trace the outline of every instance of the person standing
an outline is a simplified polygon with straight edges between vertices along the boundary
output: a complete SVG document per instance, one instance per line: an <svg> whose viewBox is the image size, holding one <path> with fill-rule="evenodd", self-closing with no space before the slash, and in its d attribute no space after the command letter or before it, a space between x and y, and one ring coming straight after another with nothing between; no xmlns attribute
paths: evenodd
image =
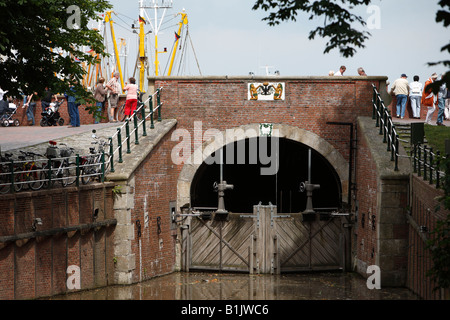
<svg viewBox="0 0 450 320"><path fill-rule="evenodd" d="M57 96L53 94L51 90L47 87L46 86L45 91L43 96L41 99L41 104L42 110L43 112L47 110L49 107L52 100L53 99L57 100Z"/></svg>
<svg viewBox="0 0 450 320"><path fill-rule="evenodd" d="M137 107L137 100L138 96L137 95L138 87L137 87L135 78L131 77L129 80L131 84L126 84L124 90L127 91L126 103L124 111L125 116L126 114L126 119L129 119L133 114Z"/></svg>
<svg viewBox="0 0 450 320"><path fill-rule="evenodd" d="M346 71L346 67L345 66L341 66L338 72L335 73L334 76L343 76L345 71Z"/></svg>
<svg viewBox="0 0 450 320"><path fill-rule="evenodd" d="M67 99L68 105L68 111L70 118L70 125L67 127L71 128L76 127L80 127L80 119L79 112L78 108L80 104L76 102L75 92L75 88L71 85L70 90L71 92L65 95Z"/></svg>
<svg viewBox="0 0 450 320"><path fill-rule="evenodd" d="M403 119L405 115L405 111L409 93L409 84L407 80L407 75L402 73L401 77L394 82L391 89L391 94L395 94L397 101L396 110L396 114L397 118L399 118Z"/></svg>
<svg viewBox="0 0 450 320"><path fill-rule="evenodd" d="M106 95L106 90L104 87L105 78L101 77L98 82L94 93L94 97L96 100L97 112L101 114L103 108L105 103ZM108 112L109 121L112 122L118 122L112 120L110 115ZM96 122L94 123L98 123L100 120L100 118L96 116Z"/></svg>
<svg viewBox="0 0 450 320"><path fill-rule="evenodd" d="M445 126L443 123L444 118L445 104L445 100L447 95L447 91L446 84L444 83L440 86L438 94L438 108L437 125L440 126ZM441 77L442 80L443 76L443 74Z"/></svg>
<svg viewBox="0 0 450 320"><path fill-rule="evenodd" d="M445 102L444 116L445 120L450 120L450 91L447 87L447 93L446 97Z"/></svg>
<svg viewBox="0 0 450 320"><path fill-rule="evenodd" d="M106 87L109 91L109 97L108 110L109 120L112 121L117 121L118 113L117 108L118 110L117 106L119 99L120 86L118 81L120 76L120 72L115 72L113 76L114 77L110 79L106 85Z"/></svg>
<svg viewBox="0 0 450 320"><path fill-rule="evenodd" d="M431 120L435 110L436 99L436 95L433 93L432 89L429 85L433 83L437 78L438 77L436 73L433 73L429 79L425 82L421 102L422 106L424 106L428 108L428 110L425 122L428 124L431 124Z"/></svg>
<svg viewBox="0 0 450 320"><path fill-rule="evenodd" d="M34 114L36 103L34 100L34 96L37 96L37 93L35 92L26 97L26 102L23 106L22 108L23 108L27 107L26 112L27 120L32 122L31 123L30 126L34 126L35 124L35 118Z"/></svg>
<svg viewBox="0 0 450 320"><path fill-rule="evenodd" d="M423 87L422 83L419 82L419 76L415 75L413 79L414 80L413 82L409 84L410 95L411 107L413 114L413 118L418 119L420 119L421 101L422 91Z"/></svg>
<svg viewBox="0 0 450 320"><path fill-rule="evenodd" d="M367 74L366 74L364 69L361 67L360 66L357 70L359 76L367 76Z"/></svg>

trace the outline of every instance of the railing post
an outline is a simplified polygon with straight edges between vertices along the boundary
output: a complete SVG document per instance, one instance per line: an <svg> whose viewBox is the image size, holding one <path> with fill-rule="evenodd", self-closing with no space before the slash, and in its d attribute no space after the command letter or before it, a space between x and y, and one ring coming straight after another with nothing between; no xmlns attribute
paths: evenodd
<svg viewBox="0 0 450 320"><path fill-rule="evenodd" d="M414 155L413 158L413 172L416 173L417 173L417 144L414 144L413 155Z"/></svg>
<svg viewBox="0 0 450 320"><path fill-rule="evenodd" d="M135 137L135 145L139 145L139 141L138 124L136 109L133 114L134 127Z"/></svg>
<svg viewBox="0 0 450 320"><path fill-rule="evenodd" d="M105 172L105 156L104 151L102 151L101 158L101 180L102 184L104 182Z"/></svg>
<svg viewBox="0 0 450 320"><path fill-rule="evenodd" d="M122 141L121 132L121 128L117 128L118 134L118 140L119 156L119 163L123 163L122 152Z"/></svg>
<svg viewBox="0 0 450 320"><path fill-rule="evenodd" d="M15 192L14 183L15 179L14 174L14 162L15 161L11 160L9 165L10 173L10 184L11 182L10 188L10 192L13 193Z"/></svg>
<svg viewBox="0 0 450 320"><path fill-rule="evenodd" d="M130 140L130 136L129 123L129 119L126 119L126 131L127 147L127 154L130 154L131 153Z"/></svg>
<svg viewBox="0 0 450 320"><path fill-rule="evenodd" d="M376 103L377 91L375 86L373 85L372 84L373 88L373 91L372 106L373 111L372 118L374 121L376 118Z"/></svg>
<svg viewBox="0 0 450 320"><path fill-rule="evenodd" d="M150 128L153 129L154 129L154 114L153 109L154 111L153 106L153 96L150 96L150 100L149 104L150 108L150 117L151 123Z"/></svg>
<svg viewBox="0 0 450 320"><path fill-rule="evenodd" d="M78 154L76 154L76 186L79 187L80 173L80 155Z"/></svg>
<svg viewBox="0 0 450 320"><path fill-rule="evenodd" d="M396 135L396 142L395 149L396 149L395 156L395 169L393 170L398 171L399 171L398 166L399 147L399 137L400 136Z"/></svg>
<svg viewBox="0 0 450 320"><path fill-rule="evenodd" d="M390 152L391 150L393 141L392 136L392 123L389 119L388 124L388 136L387 147L387 151Z"/></svg>
<svg viewBox="0 0 450 320"><path fill-rule="evenodd" d="M146 125L146 120L145 109L145 105L146 104L142 103L141 108L141 112L143 124L143 135L144 137L147 136Z"/></svg>
<svg viewBox="0 0 450 320"><path fill-rule="evenodd" d="M424 174L423 179L425 180L429 179L427 177L428 170L427 169L427 159L428 157L427 148L428 147L424 146Z"/></svg>
<svg viewBox="0 0 450 320"><path fill-rule="evenodd" d="M378 94L377 93L376 107L377 111L376 118L376 127L379 127L380 125L380 102L378 98Z"/></svg>
<svg viewBox="0 0 450 320"><path fill-rule="evenodd" d="M429 159L429 166L430 172L429 183L432 184L433 182L433 148L430 148Z"/></svg>
<svg viewBox="0 0 450 320"><path fill-rule="evenodd" d="M440 172L439 167L440 169L440 152L438 149L437 153L437 157L436 170L436 187L439 188L440 188Z"/></svg>
<svg viewBox="0 0 450 320"><path fill-rule="evenodd" d="M419 178L422 174L421 175L422 165L422 161L421 157L422 153L422 150L419 143L418 148L418 174Z"/></svg>
<svg viewBox="0 0 450 320"><path fill-rule="evenodd" d="M113 139L111 136L109 139L109 146L110 148L109 153L110 171L111 172L115 172L114 165L114 158L113 143Z"/></svg>
<svg viewBox="0 0 450 320"><path fill-rule="evenodd" d="M49 159L48 164L48 189L52 188L51 187L52 175L52 161L53 160Z"/></svg>
<svg viewBox="0 0 450 320"><path fill-rule="evenodd" d="M161 122L162 121L161 112L162 112L161 97L160 88L158 88L157 91L157 98L158 114L158 122Z"/></svg>

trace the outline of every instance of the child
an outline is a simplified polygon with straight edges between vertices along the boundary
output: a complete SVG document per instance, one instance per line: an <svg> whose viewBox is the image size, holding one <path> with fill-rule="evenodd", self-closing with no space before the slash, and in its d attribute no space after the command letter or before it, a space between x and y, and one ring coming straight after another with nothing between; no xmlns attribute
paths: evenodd
<svg viewBox="0 0 450 320"><path fill-rule="evenodd" d="M124 90L127 91L126 102L124 113L126 115L126 119L129 119L133 114L137 107L137 93L138 87L137 87L135 78L131 77L129 80L130 84L126 84Z"/></svg>

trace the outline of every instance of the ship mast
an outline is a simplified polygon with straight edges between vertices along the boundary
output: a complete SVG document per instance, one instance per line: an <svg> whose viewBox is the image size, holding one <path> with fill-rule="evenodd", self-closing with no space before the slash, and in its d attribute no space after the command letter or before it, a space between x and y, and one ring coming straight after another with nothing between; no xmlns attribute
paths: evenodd
<svg viewBox="0 0 450 320"><path fill-rule="evenodd" d="M158 76L159 74L159 61L158 54L161 53L166 52L166 50L160 52L158 47L158 38L159 32L167 10L173 8L173 0L139 0L140 16L148 21L151 27L151 31L154 35L155 39L154 43L155 49L155 62L154 60L155 75ZM143 30L143 26L144 22L140 20L140 60L141 62L140 67L141 79L142 83L143 74L145 71L144 63L147 58L145 56L145 49L144 38L145 34ZM152 20L147 13L147 10L152 11L155 16ZM162 11L161 19L159 14Z"/></svg>

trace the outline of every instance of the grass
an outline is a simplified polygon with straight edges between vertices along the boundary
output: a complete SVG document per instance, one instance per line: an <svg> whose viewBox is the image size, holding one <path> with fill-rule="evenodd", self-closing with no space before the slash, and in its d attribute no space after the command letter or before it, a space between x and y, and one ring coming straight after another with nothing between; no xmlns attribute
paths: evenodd
<svg viewBox="0 0 450 320"><path fill-rule="evenodd" d="M436 152L438 149L441 153L441 154L445 153L445 140L450 140L450 127L436 126L428 125L426 123L424 127L425 135L429 145L433 147L433 152Z"/></svg>

